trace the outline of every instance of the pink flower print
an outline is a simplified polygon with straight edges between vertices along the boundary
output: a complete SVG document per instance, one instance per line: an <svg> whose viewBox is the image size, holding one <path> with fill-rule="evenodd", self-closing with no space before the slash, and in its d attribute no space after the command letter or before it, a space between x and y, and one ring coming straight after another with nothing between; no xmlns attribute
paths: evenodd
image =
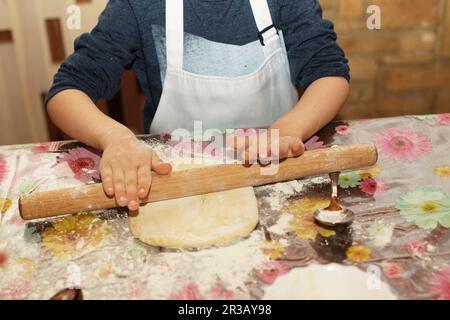
<svg viewBox="0 0 450 320"><path fill-rule="evenodd" d="M430 282L430 293L435 296L440 300L450 300L450 265L441 269L438 273L434 273L431 278L429 284Z"/></svg>
<svg viewBox="0 0 450 320"><path fill-rule="evenodd" d="M77 148L68 151L58 158L58 163L66 162L69 166L74 175L75 178L83 182L89 182L93 178L100 179L99 171L99 167L100 157L97 155L84 148Z"/></svg>
<svg viewBox="0 0 450 320"><path fill-rule="evenodd" d="M431 140L424 134L420 132L414 131L408 128L389 128L381 131L375 136L374 141L378 148L381 154L385 154L386 156L395 160L405 161L403 160L413 161L425 156L431 152L432 148Z"/></svg>
<svg viewBox="0 0 450 320"><path fill-rule="evenodd" d="M215 284L211 289L209 293L212 299L217 300L230 300L234 299L234 294L233 292L226 289L220 284Z"/></svg>
<svg viewBox="0 0 450 320"><path fill-rule="evenodd" d="M130 287L128 292L127 294L127 298L130 299L138 299L142 293L142 288L138 286L134 286Z"/></svg>
<svg viewBox="0 0 450 320"><path fill-rule="evenodd" d="M383 261L381 264L383 271L387 277L392 278L397 278L401 276L405 271L401 264L398 263L393 261Z"/></svg>
<svg viewBox="0 0 450 320"><path fill-rule="evenodd" d="M34 153L42 153L58 151L61 143L59 142L44 142L42 143L36 144L32 146L31 151Z"/></svg>
<svg viewBox="0 0 450 320"><path fill-rule="evenodd" d="M6 160L0 157L0 184L6 176L8 171L7 170L7 165Z"/></svg>
<svg viewBox="0 0 450 320"><path fill-rule="evenodd" d="M200 300L204 299L200 293L197 286L193 283L189 283L176 292L175 292L170 295L170 299L173 300Z"/></svg>
<svg viewBox="0 0 450 320"><path fill-rule="evenodd" d="M438 123L446 125L450 125L450 113L446 113L442 114L439 114L437 115L437 119Z"/></svg>
<svg viewBox="0 0 450 320"><path fill-rule="evenodd" d="M25 223L25 221L21 218L19 214L15 213L11 218L10 221L11 223L16 225L19 226L23 226Z"/></svg>
<svg viewBox="0 0 450 320"><path fill-rule="evenodd" d="M50 147L50 143L39 143L41 144L36 144L32 146L31 151L34 153L45 153L49 151Z"/></svg>
<svg viewBox="0 0 450 320"><path fill-rule="evenodd" d="M278 261L270 261L265 264L263 268L257 271L257 274L260 279L266 283L271 284L280 276L289 272L289 270L282 262Z"/></svg>
<svg viewBox="0 0 450 320"><path fill-rule="evenodd" d="M318 136L314 136L304 143L305 149L306 150L308 151L311 150L325 148L326 146L323 141L320 141Z"/></svg>
<svg viewBox="0 0 450 320"><path fill-rule="evenodd" d="M0 290L0 300L22 300L26 298L28 296L32 289L30 282L22 280L15 280L17 281L12 281L8 283L5 287L1 287Z"/></svg>
<svg viewBox="0 0 450 320"><path fill-rule="evenodd" d="M371 178L364 180L360 183L360 189L364 192L370 195L374 195L377 193L383 192L387 190L388 188L387 184L384 181Z"/></svg>
<svg viewBox="0 0 450 320"><path fill-rule="evenodd" d="M407 243L406 248L409 253L414 255L427 252L428 251L426 243L422 241L418 240L411 240Z"/></svg>
<svg viewBox="0 0 450 320"><path fill-rule="evenodd" d="M351 129L350 126L346 125L339 125L341 126L337 126L335 129L336 132L341 135L347 135L351 133Z"/></svg>

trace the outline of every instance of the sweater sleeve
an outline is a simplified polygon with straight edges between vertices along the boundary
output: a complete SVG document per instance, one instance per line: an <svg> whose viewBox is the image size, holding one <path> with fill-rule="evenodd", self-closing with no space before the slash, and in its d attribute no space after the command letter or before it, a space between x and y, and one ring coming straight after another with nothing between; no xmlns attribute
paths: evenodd
<svg viewBox="0 0 450 320"><path fill-rule="evenodd" d="M278 21L283 32L291 69L291 75L293 83L305 89L313 82L323 77L334 76L343 77L350 81L348 61L343 51L336 42L337 38L332 22L322 18L322 9L317 0L279 0L280 7Z"/></svg>
<svg viewBox="0 0 450 320"><path fill-rule="evenodd" d="M75 40L75 51L62 64L54 77L52 85L45 100L45 105L56 94L67 89L77 89L83 91L94 101L102 98L111 99L120 88L121 76L124 70L132 65L139 47L139 34L136 19L128 0L110 0L107 6L100 16L97 24L91 32L83 34Z"/></svg>

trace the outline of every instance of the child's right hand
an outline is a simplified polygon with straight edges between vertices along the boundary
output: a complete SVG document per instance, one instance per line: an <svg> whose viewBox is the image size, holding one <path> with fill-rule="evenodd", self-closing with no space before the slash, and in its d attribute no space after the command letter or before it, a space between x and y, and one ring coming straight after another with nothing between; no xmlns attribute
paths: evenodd
<svg viewBox="0 0 450 320"><path fill-rule="evenodd" d="M134 135L112 139L103 147L103 155L100 164L100 171L104 190L107 195L115 198L118 206L123 207L127 206L131 210L137 210L142 199L146 198L150 190L152 177L151 172L152 170L159 174L169 174L172 169L170 164L162 162L159 158L148 146L136 139Z"/></svg>

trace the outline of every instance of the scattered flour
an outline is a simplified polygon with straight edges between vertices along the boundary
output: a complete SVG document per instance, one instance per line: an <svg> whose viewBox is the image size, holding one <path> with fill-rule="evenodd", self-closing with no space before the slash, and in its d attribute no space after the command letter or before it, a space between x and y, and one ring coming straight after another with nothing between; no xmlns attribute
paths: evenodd
<svg viewBox="0 0 450 320"><path fill-rule="evenodd" d="M318 211L317 219L322 222L327 223L337 224L342 223L346 220L347 216L345 213L337 211L328 211L324 210L322 211Z"/></svg>
<svg viewBox="0 0 450 320"><path fill-rule="evenodd" d="M274 184L274 185L265 186L266 190L269 190L269 195L265 199L269 205L272 210L282 210L285 204L285 200L292 196L297 195L301 195L305 190L308 185L315 184L319 184L330 183L330 179L320 176L308 179L294 180L286 182Z"/></svg>
<svg viewBox="0 0 450 320"><path fill-rule="evenodd" d="M169 162L173 159L170 158L170 147L159 142L155 140L150 140L152 141L147 141L146 145L150 147L154 153L156 153L159 158L163 161L165 162Z"/></svg>
<svg viewBox="0 0 450 320"><path fill-rule="evenodd" d="M245 290L245 284L253 270L261 268L268 259L263 253L261 246L264 237L262 231L254 231L249 238L239 241L229 246L223 247L206 249L194 252L172 252L162 253L152 259L158 259L158 263L146 278L147 286L152 290L154 297L163 297L177 290L173 287L177 284L194 282L200 293L208 292L216 283L222 283L225 289L233 291L240 289ZM172 290L170 292L163 292L168 289ZM179 272L181 269L181 273L174 274L175 271Z"/></svg>
<svg viewBox="0 0 450 320"><path fill-rule="evenodd" d="M269 195L263 199L267 202L272 210L279 210L283 209L284 205L286 199L292 196L301 193L303 188L303 184L296 180L280 183L263 187L264 188L269 191Z"/></svg>
<svg viewBox="0 0 450 320"><path fill-rule="evenodd" d="M327 176L318 176L310 179L310 183L315 184L320 184L331 183L330 178Z"/></svg>
<svg viewBox="0 0 450 320"><path fill-rule="evenodd" d="M376 235L375 236L372 241L373 245L377 247L383 247L390 243L392 238L394 228L394 224L386 224L384 229L382 230Z"/></svg>
<svg viewBox="0 0 450 320"><path fill-rule="evenodd" d="M358 221L354 221L352 228L355 233L359 234L369 241L372 246L377 247L383 247L390 243L393 235L394 227L393 223L380 220L376 220L368 225L366 223L362 223Z"/></svg>
<svg viewBox="0 0 450 320"><path fill-rule="evenodd" d="M303 187L303 185L298 181L296 180L292 180L294 181L290 181L282 183L278 183L272 186L272 188L275 192L287 195L288 196L293 195L302 191Z"/></svg>
<svg viewBox="0 0 450 320"><path fill-rule="evenodd" d="M288 231L289 227L289 223L292 219L292 215L284 212L280 216L276 223L268 229L269 232L273 234L279 235L283 235Z"/></svg>

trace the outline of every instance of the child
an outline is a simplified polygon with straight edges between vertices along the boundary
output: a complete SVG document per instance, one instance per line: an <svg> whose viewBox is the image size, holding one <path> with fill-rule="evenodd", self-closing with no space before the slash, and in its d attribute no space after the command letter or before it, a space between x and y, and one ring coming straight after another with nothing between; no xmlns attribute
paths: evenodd
<svg viewBox="0 0 450 320"><path fill-rule="evenodd" d="M159 174L170 174L171 166L163 162L148 148L138 141L130 130L99 111L93 102L101 98L111 98L120 87L120 78L124 69L134 68L145 95L144 122L147 133L168 132L178 128L192 130L194 121L201 120L204 128L248 128L269 127L280 131L280 157L298 156L304 152L303 142L334 118L347 99L349 87L349 70L344 53L337 44L332 23L322 19L322 9L316 0L110 0L92 33L81 35L75 42L75 51L60 67L46 101L48 111L53 122L70 136L103 151L100 169L105 194L116 197L117 204L135 211L151 189L151 170ZM294 85L305 91L300 100Z"/></svg>

